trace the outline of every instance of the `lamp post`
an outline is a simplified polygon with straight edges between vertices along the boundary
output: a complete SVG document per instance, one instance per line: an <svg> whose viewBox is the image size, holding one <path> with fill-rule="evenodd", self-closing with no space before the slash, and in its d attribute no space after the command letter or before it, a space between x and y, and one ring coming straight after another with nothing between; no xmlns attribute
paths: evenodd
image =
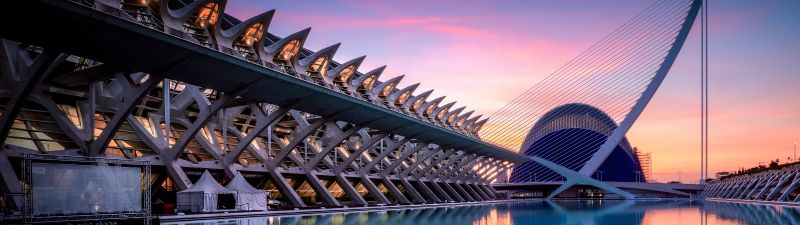
<svg viewBox="0 0 800 225"><path fill-rule="evenodd" d="M798 141L796 140L794 140L794 151L793 160L795 161L797 160L796 153L797 149L797 145Z"/></svg>
<svg viewBox="0 0 800 225"><path fill-rule="evenodd" d="M604 171L600 170L596 171L599 173L599 181L603 181L603 175Z"/></svg>

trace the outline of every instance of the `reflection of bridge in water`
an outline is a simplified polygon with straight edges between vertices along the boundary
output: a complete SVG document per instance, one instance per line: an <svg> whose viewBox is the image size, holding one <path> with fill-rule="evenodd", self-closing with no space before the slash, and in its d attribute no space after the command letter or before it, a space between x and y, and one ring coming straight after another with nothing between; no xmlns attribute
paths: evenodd
<svg viewBox="0 0 800 225"><path fill-rule="evenodd" d="M662 183L630 182L610 182L604 182L613 186L642 198L685 198L696 197L705 189L705 185L701 184ZM528 182L506 183L496 183L493 185L498 192L507 193L513 198L543 197L554 191L565 183L560 181L554 181L550 182ZM566 198L586 197L577 192L582 189L591 189L594 187L587 185L576 185L576 188L563 192L558 196ZM606 193L603 197L620 198L612 193Z"/></svg>
<svg viewBox="0 0 800 225"><path fill-rule="evenodd" d="M308 216L291 216L270 218L266 217L184 222L174 222L162 223L168 225L177 225L200 224L206 225L217 224L223 221L234 222L230 224L264 224L268 221L275 225L323 225L390 224L405 225L430 224L453 225L468 224L477 225L532 224L564 225L581 224L640 224L644 221L645 215L648 211L671 210L678 208L687 209L700 207L697 201L678 200L646 201L625 201L593 200L591 201L534 201L510 203L501 203L489 205L444 207L436 208L396 210L379 212L350 213L330 215Z"/></svg>
<svg viewBox="0 0 800 225"><path fill-rule="evenodd" d="M717 218L740 221L750 225L764 225L787 224L800 224L800 208L793 206L783 206L763 204L729 202L709 201L705 201L703 204L703 208L709 213L716 215Z"/></svg>
<svg viewBox="0 0 800 225"><path fill-rule="evenodd" d="M599 225L640 224L646 222L647 213L673 212L677 209L683 210L687 219L718 221L722 220L753 225L800 224L800 208L769 205L746 204L731 202L672 200L646 201L618 201L596 200L594 201L536 201L474 206L466 206L386 211L313 216L264 217L184 222L169 222L164 225L216 225L221 223L243 225L248 224L297 225L341 225L374 224L420 225L425 224L456 225L498 225L531 224L566 225L595 224ZM702 221L688 221L691 224L702 224ZM687 221L675 219L675 223Z"/></svg>

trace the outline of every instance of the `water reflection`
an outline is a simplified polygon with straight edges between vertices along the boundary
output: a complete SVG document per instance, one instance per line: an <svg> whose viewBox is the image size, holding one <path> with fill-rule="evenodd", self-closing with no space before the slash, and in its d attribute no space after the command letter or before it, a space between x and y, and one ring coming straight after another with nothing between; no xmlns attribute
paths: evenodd
<svg viewBox="0 0 800 225"><path fill-rule="evenodd" d="M348 225L394 224L403 225L542 225L546 224L567 225L671 225L675 224L704 225L724 225L745 224L749 225L774 224L800 224L800 208L736 203L690 201L686 200L636 201L598 201L538 201L492 204L472 206L448 207L371 212L334 214L313 216L269 217L165 223L171 225Z"/></svg>

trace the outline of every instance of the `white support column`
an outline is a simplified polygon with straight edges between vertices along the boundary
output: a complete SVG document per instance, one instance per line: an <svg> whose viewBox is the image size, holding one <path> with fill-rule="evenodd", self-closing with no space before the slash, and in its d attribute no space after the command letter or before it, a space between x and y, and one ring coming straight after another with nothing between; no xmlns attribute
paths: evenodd
<svg viewBox="0 0 800 225"><path fill-rule="evenodd" d="M781 178L772 189L763 199L768 201L770 200L781 191L782 187L792 178L794 177L794 174L788 172L781 177Z"/></svg>
<svg viewBox="0 0 800 225"><path fill-rule="evenodd" d="M794 174L794 177L792 181L789 186L785 189L781 195L777 200L778 201L786 201L792 192L797 189L800 184L800 173L796 170L791 172L795 173Z"/></svg>

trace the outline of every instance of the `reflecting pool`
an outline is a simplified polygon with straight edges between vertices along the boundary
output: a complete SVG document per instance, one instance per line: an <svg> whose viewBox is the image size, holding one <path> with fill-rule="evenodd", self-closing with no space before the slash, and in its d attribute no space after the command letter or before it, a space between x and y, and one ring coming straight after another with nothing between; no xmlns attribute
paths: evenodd
<svg viewBox="0 0 800 225"><path fill-rule="evenodd" d="M719 202L709 202L684 200L632 201L595 200L591 201L575 200L573 201L533 201L479 205L416 209L351 213L344 213L310 216L265 217L168 223L162 224L177 225L303 225L361 225L384 224L413 225L583 225L672 225L676 224L699 225L729 225L738 224L757 225L800 224L800 208L796 207Z"/></svg>

